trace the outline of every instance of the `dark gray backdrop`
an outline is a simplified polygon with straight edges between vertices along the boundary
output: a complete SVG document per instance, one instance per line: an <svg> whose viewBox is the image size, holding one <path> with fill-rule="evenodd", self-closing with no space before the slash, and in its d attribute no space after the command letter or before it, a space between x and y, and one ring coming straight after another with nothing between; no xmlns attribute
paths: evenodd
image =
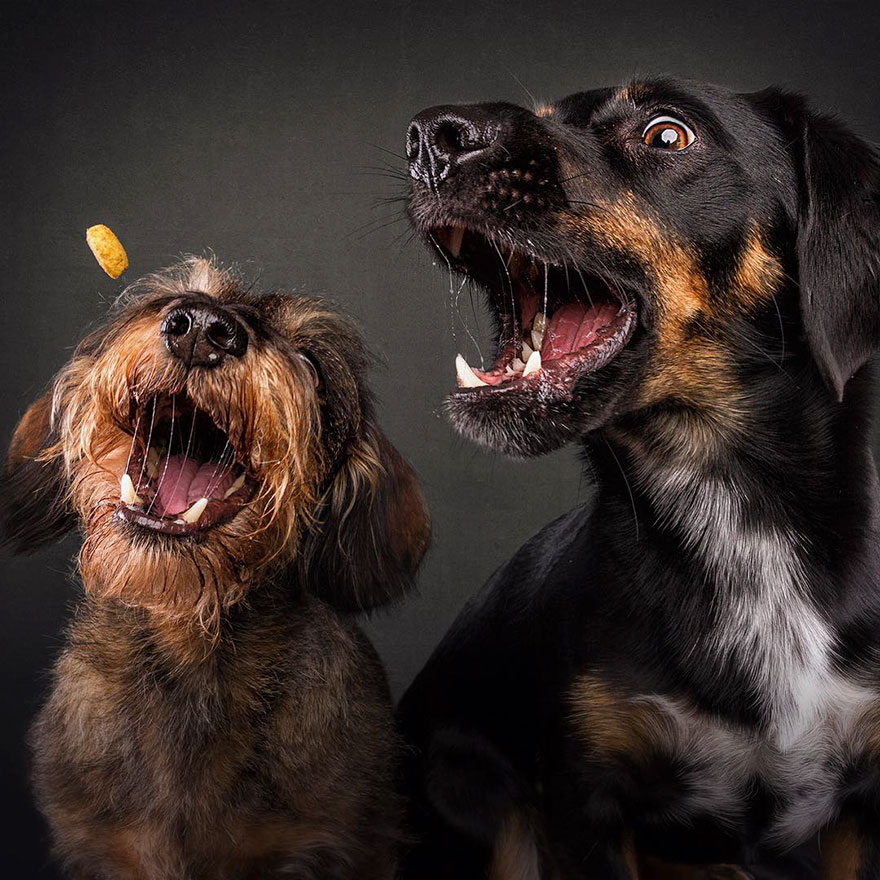
<svg viewBox="0 0 880 880"><path fill-rule="evenodd" d="M0 233L0 315L0 435L5 445L18 416L64 360L71 347L128 280L172 261L180 254L213 249L222 261L236 261L266 286L292 286L330 296L355 315L386 366L373 374L384 429L419 470L432 509L435 541L422 573L420 595L368 624L398 694L415 673L466 598L529 534L589 493L573 451L520 465L498 460L458 441L438 410L454 379L453 357L459 348L474 360L464 323L486 344L487 320L477 321L465 294L455 316L447 281L408 232L399 204L377 201L401 193L400 183L380 174L383 165L401 169L403 135L411 114L433 103L493 98L525 102L619 81L635 73L669 72L749 90L775 82L811 93L821 106L839 111L868 137L878 137L878 18L874 3L705 2L672 6L629 0L544 4L514 0L479 2L229 3L7 2L0 4ZM25 731L41 696L74 590L65 578L76 543L72 540L27 560L4 561L0 623L0 786L5 806L3 872L18 879L47 876L44 831L25 791ZM129 250L132 267L117 284L102 275L83 242L84 228L99 221L112 226Z"/></svg>

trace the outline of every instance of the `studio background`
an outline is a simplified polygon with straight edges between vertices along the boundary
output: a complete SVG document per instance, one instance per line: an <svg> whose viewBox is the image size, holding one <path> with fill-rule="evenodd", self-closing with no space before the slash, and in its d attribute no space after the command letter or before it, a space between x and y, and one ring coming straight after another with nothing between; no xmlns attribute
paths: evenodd
<svg viewBox="0 0 880 880"><path fill-rule="evenodd" d="M358 319L374 352L385 362L371 375L383 428L418 470L433 514L434 537L416 597L366 624L399 696L469 595L530 535L556 515L589 497L590 487L572 449L528 463L512 463L484 453L459 440L441 414L442 397L453 386L455 352L479 362L466 327L489 352L489 321L464 292L455 308L448 276L432 267L432 258L409 234L401 202L382 201L404 193L402 148L408 120L419 109L437 103L500 98L524 104L662 71L751 91L773 82L809 93L820 107L837 111L868 139L880 136L878 13L873 3L708 2L662 6L631 0L508 2L230 3L7 2L0 4L0 231L0 334L0 435L4 449L17 419L127 282L190 253L213 252L267 289L284 286L330 297ZM22 879L57 876L47 864L45 829L27 793L25 731L47 687L47 676L77 589L67 579L77 542L72 538L28 559L3 560L0 617L0 794L3 800L3 875ZM129 252L131 268L117 283L102 275L83 241L85 228L103 222L118 233Z"/></svg>

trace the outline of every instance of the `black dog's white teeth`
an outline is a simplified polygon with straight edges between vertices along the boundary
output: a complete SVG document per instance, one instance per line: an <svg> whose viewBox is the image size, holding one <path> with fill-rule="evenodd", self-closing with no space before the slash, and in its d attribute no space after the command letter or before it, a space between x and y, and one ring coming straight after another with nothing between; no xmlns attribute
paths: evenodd
<svg viewBox="0 0 880 880"><path fill-rule="evenodd" d="M484 386L488 384L478 377L462 355L458 354L455 361L458 385L463 388L470 388Z"/></svg>
<svg viewBox="0 0 880 880"><path fill-rule="evenodd" d="M533 351L526 362L522 374L524 377L541 370L542 364L540 351Z"/></svg>
<svg viewBox="0 0 880 880"><path fill-rule="evenodd" d="M542 348L547 322L546 314L538 312L535 316L530 330L525 331L523 335L523 360L527 361L533 352L540 352Z"/></svg>
<svg viewBox="0 0 880 880"><path fill-rule="evenodd" d="M511 377L519 375L523 377L539 372L542 367L541 349L543 344L545 330L547 325L547 318L544 313L538 312L533 320L531 329L525 330L520 341L520 353L504 366L504 376ZM458 386L462 388L469 388L485 386L489 384L479 377L461 354L457 354L455 362Z"/></svg>

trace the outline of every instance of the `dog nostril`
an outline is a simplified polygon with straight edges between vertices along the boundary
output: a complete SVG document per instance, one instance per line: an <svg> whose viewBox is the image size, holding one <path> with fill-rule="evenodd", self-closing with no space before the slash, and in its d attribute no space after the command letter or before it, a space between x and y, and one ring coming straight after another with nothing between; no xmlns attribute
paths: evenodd
<svg viewBox="0 0 880 880"><path fill-rule="evenodd" d="M161 331L166 347L173 356L190 366L214 367L224 362L225 356L237 358L244 354L248 346L248 333L244 325L231 313L223 309L209 304L200 303L172 309L162 322Z"/></svg>
<svg viewBox="0 0 880 880"><path fill-rule="evenodd" d="M160 330L164 335L177 337L186 335L190 330L192 326L192 318L188 311L182 309L178 309L171 312L165 319Z"/></svg>
<svg viewBox="0 0 880 880"><path fill-rule="evenodd" d="M209 322L205 331L206 337L211 344L228 354L235 356L242 356L247 346L247 336L243 329L237 323L218 318Z"/></svg>
<svg viewBox="0 0 880 880"><path fill-rule="evenodd" d="M447 120L440 124L435 131L434 138L438 149L448 156L453 157L482 150L490 146L490 139L475 128L462 121L456 120Z"/></svg>
<svg viewBox="0 0 880 880"><path fill-rule="evenodd" d="M453 123L448 122L439 125L435 133L435 140L439 148L448 154L456 154L464 152L469 149L466 143L467 136L461 128Z"/></svg>

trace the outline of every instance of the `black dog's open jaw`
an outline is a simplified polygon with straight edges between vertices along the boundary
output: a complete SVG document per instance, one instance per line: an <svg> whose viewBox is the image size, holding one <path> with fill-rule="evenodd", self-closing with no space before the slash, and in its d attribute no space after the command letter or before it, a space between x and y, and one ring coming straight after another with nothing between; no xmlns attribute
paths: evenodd
<svg viewBox="0 0 880 880"><path fill-rule="evenodd" d="M486 371L473 369L460 354L456 362L459 391L454 394L459 400L468 397L477 400L492 394L518 394L535 402L571 398L575 384L581 377L599 370L622 351L632 335L637 319L636 304L612 283L577 267L549 263L533 252L516 249L459 224L438 227L428 232L451 266L485 285L499 326L498 356L493 367Z"/></svg>
<svg viewBox="0 0 880 880"><path fill-rule="evenodd" d="M142 407L132 401L131 412L132 447L120 483L120 498L117 514L121 519L136 526L168 535L193 535L232 519L253 496L257 486L257 480L244 463L246 458L211 414L195 405L185 393L155 395Z"/></svg>
<svg viewBox="0 0 880 880"><path fill-rule="evenodd" d="M426 234L450 267L484 287L497 330L496 358L489 370L476 369L459 353L456 359L458 389L449 396L446 409L457 429L470 439L515 457L543 454L572 441L584 426L584 415L591 407L583 398L586 379L602 370L625 349L637 326L638 312L634 298L615 283L573 263L553 261L530 249L512 246L506 236L491 237L458 223L431 227Z"/></svg>
<svg viewBox="0 0 880 880"><path fill-rule="evenodd" d="M495 364L486 371L471 367L460 353L456 359L458 389L447 399L447 410L457 428L468 438L516 457L546 453L574 439L580 429L585 404L581 397L584 379L601 370L623 350L632 336L638 319L634 301L613 284L577 266L548 262L532 250L519 249L458 224L435 227L427 234L453 269L462 272L485 288L498 331Z"/></svg>

